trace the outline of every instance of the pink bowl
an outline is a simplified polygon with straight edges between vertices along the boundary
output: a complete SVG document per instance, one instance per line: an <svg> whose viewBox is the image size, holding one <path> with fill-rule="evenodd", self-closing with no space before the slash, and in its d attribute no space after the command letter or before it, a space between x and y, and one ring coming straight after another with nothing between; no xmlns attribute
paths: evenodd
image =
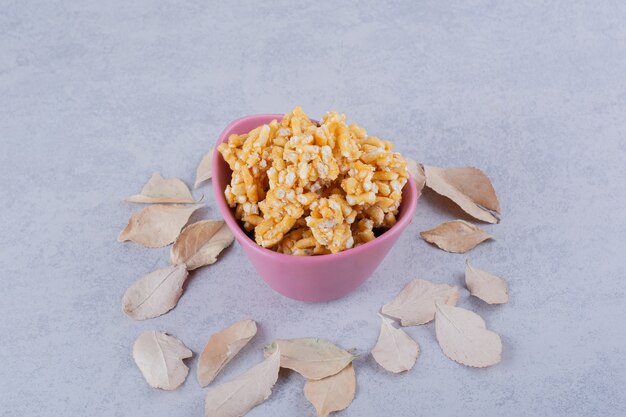
<svg viewBox="0 0 626 417"><path fill-rule="evenodd" d="M313 256L297 256L278 253L260 246L245 234L224 197L224 191L231 178L231 171L228 165L217 150L217 145L227 141L229 135L246 133L253 129L274 119L281 120L282 114L265 114L248 116L235 120L224 129L217 141L212 160L212 181L215 198L221 214L249 259L267 284L276 291L292 299L311 302L324 301L340 298L358 287L373 273L410 222L415 211L418 199L415 182L411 178L403 189L403 197L395 225L377 238L363 245L336 254Z"/></svg>

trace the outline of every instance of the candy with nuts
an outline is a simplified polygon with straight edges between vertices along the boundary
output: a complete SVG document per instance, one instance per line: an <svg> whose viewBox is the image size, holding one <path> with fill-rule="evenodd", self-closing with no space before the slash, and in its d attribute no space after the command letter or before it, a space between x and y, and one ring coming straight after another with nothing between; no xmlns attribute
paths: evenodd
<svg viewBox="0 0 626 417"><path fill-rule="evenodd" d="M377 233L392 226L395 222L402 195L401 191L408 178L406 163L400 154L392 151L392 143L367 134L363 128L354 123L347 125L346 116L335 112L327 112L319 123L312 122L299 106L289 113L280 121L276 120L256 128L246 134L232 136L217 148L232 170L231 183L225 188L225 197L246 231L252 234L257 244L282 253L296 255L318 255L336 253L366 243L375 238Z"/></svg>

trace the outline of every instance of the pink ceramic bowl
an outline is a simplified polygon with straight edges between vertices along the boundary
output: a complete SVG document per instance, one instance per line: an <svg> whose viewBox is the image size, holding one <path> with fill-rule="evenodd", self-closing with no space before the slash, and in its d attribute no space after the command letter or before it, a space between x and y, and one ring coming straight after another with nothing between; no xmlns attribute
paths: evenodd
<svg viewBox="0 0 626 417"><path fill-rule="evenodd" d="M246 133L253 129L274 119L281 120L282 114L266 114L247 116L234 121L225 128L218 139L212 160L212 181L215 198L221 214L249 259L267 284L276 291L292 299L311 302L324 301L340 298L358 287L373 273L410 222L415 211L417 203L416 185L411 178L403 189L403 197L396 224L377 238L363 245L336 254L313 256L297 256L278 253L259 246L245 234L224 197L224 191L231 178L231 170L217 150L217 145L227 141L229 135Z"/></svg>

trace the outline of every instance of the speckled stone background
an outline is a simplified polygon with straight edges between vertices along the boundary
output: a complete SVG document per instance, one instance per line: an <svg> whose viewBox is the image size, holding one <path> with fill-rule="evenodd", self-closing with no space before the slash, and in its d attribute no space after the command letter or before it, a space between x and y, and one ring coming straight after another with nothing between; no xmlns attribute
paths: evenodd
<svg viewBox="0 0 626 417"><path fill-rule="evenodd" d="M343 416L626 416L625 236L626 232L626 3L618 1L540 2L457 1L302 3L174 1L3 1L0 10L0 261L0 416L201 416L205 391L195 381L196 356L187 362L192 371L184 385L172 393L151 389L131 359L131 344L142 330L162 329L176 336L198 354L211 333L244 317L258 320L260 331L256 338L216 380L224 383L262 359L261 347L274 339L316 335L357 350L358 396ZM168 263L168 248L153 250L115 240L136 206L122 201L139 190L153 171L192 182L197 164L227 123L246 114L288 111L298 103L314 118L333 108L345 113L375 134L395 141L397 149L425 163L447 166L472 165L483 168L492 178L503 207L502 223L483 226L497 238L468 254L475 265L502 275L510 283L511 303L491 307L463 292L460 305L479 312L504 341L503 363L484 370L466 368L442 356L431 324L406 330L419 342L422 352L413 371L395 376L379 368L369 354L379 330L378 309L415 276L462 286L464 256L445 253L420 240L417 233L452 218L467 218L453 205L428 191L421 199L413 222L372 278L346 299L322 304L306 304L281 297L263 284L236 243L217 264L194 273L176 309L154 320L135 322L122 315L120 298L131 281ZM283 372L271 398L249 416L315 416L302 391L304 380L295 373ZM208 205L196 218L218 216L210 186L195 191Z"/></svg>

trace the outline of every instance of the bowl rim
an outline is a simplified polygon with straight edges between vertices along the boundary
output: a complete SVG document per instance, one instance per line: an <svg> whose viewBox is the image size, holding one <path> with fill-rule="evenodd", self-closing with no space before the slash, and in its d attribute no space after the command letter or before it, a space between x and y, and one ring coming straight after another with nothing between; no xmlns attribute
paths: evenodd
<svg viewBox="0 0 626 417"><path fill-rule="evenodd" d="M212 157L212 182L213 193L222 217L237 239L239 243L253 250L259 255L280 260L310 265L331 260L339 260L371 250L403 231L411 221L416 209L418 197L414 180L409 176L408 180L402 190L402 198L409 198L408 203L395 224L373 240L357 247L351 248L337 253L311 256L298 256L276 252L259 245L244 232L227 203L224 194L224 190L219 189L215 177L219 170L221 154L217 149L220 144L225 142L233 129L239 124L253 119L266 120L260 123L265 123L275 119L280 121L284 114L256 114L242 117L234 120L223 129L216 142Z"/></svg>

